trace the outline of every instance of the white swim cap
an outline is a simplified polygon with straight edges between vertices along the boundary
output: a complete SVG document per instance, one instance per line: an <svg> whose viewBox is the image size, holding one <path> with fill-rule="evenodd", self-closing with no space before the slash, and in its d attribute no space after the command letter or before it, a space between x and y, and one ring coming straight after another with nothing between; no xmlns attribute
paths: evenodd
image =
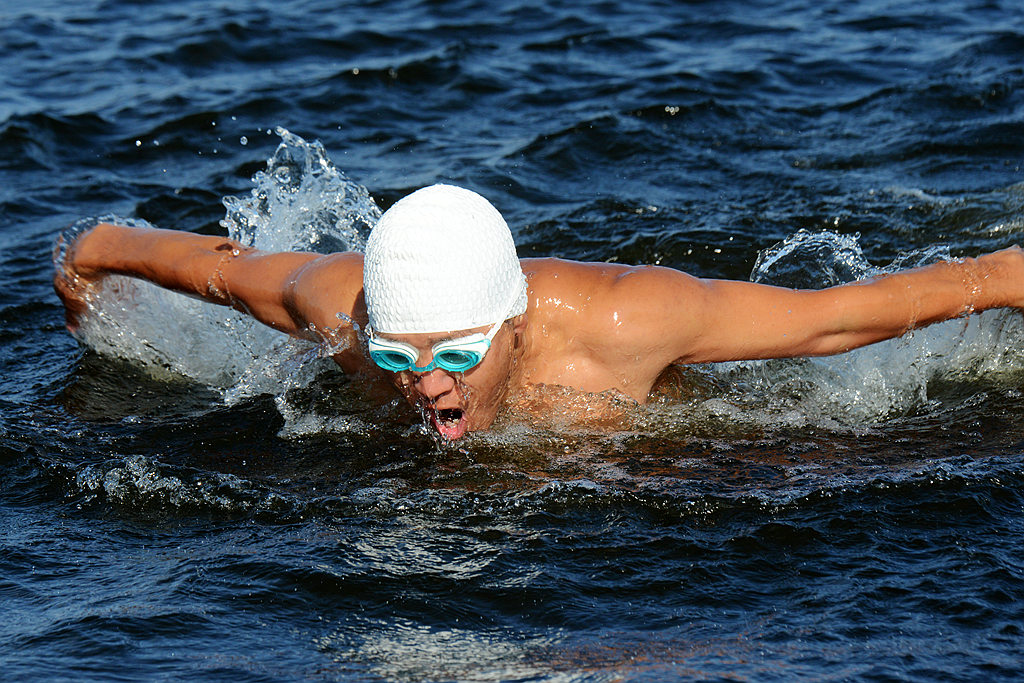
<svg viewBox="0 0 1024 683"><path fill-rule="evenodd" d="M483 197L472 191L448 185L434 185L419 190L401 199L384 213L368 238L365 250L363 284L370 325L375 332L396 334L453 331L494 324L525 312L527 305L527 287L509 228L499 212Z"/></svg>

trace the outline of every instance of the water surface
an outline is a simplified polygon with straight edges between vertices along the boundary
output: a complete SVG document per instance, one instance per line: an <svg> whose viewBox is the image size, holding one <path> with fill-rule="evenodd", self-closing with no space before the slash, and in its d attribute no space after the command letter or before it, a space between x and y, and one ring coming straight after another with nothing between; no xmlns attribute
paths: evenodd
<svg viewBox="0 0 1024 683"><path fill-rule="evenodd" d="M565 394L566 406L595 406L599 419L503 417L494 431L442 448L398 406L375 408L311 346L291 342L229 314L139 287L96 313L84 346L67 334L50 282L53 238L81 217L109 214L193 232L240 235L267 248L358 249L377 211L426 183L454 182L486 194L509 220L521 255L669 265L699 275L818 286L894 267L1001 248L1021 241L1024 42L1019 12L1012 3L664 2L601 3L261 2L41 2L7 2L0 11L0 317L0 608L0 663L11 680L795 680L992 680L1018 677L1024 590L1024 399L1021 316L1003 311L955 321L837 358L685 368L648 407Z"/></svg>

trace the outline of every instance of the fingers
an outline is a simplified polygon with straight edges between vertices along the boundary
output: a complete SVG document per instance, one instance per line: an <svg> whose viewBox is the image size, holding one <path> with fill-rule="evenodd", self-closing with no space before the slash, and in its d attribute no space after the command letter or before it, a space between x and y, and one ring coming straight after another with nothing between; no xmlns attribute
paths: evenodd
<svg viewBox="0 0 1024 683"><path fill-rule="evenodd" d="M54 274L53 283L54 290L65 307L65 323L68 330L73 333L78 330L82 316L88 311L89 307L88 299L90 291L89 283L82 280L72 273L63 268L58 268Z"/></svg>
<svg viewBox="0 0 1024 683"><path fill-rule="evenodd" d="M68 330L73 333L79 329L81 318L89 309L88 298L91 284L80 276L74 264L76 247L81 239L100 222L95 218L85 218L77 221L62 231L55 240L52 255L54 270L53 287L65 308L65 323Z"/></svg>

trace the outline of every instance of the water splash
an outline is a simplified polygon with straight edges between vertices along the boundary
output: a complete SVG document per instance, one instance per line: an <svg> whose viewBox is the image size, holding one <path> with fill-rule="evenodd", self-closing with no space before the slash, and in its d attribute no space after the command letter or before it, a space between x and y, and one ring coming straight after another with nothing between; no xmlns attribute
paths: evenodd
<svg viewBox="0 0 1024 683"><path fill-rule="evenodd" d="M279 126L276 131L283 138L273 157L268 160L266 170L257 173L253 179L254 186L248 196L223 198L223 203L228 212L221 222L231 238L249 246L268 251L312 251L320 254L344 251L363 251L370 230L382 214L365 188L349 179L333 165L319 141L309 142Z"/></svg>
<svg viewBox="0 0 1024 683"><path fill-rule="evenodd" d="M164 290L144 281L109 275L92 297L77 335L90 349L140 363L159 375L168 373L181 375L221 391L225 401L231 404L262 392L284 397L289 389L308 385L320 370L333 366L313 344L287 337L237 312ZM221 222L232 239L256 248L271 251L307 250L322 253L363 249L367 235L381 213L365 188L353 182L331 164L320 142L311 143L279 127L282 142L267 163L267 169L253 176L253 190L245 197L225 197L226 216ZM56 266L60 268L72 238L88 227L79 221L55 250ZM104 216L104 220L134 226L148 225L143 221Z"/></svg>
<svg viewBox="0 0 1024 683"><path fill-rule="evenodd" d="M706 420L727 419L790 427L815 426L841 430L864 427L930 406L930 387L940 380L966 382L1024 371L1024 333L1019 312L995 309L973 317L952 320L908 333L904 336L831 357L802 359L722 363L711 369L727 388L727 396L702 400L698 411ZM883 268L867 262L856 235L802 231L759 254L750 280L777 286L819 288L950 259L949 247L938 245L905 253Z"/></svg>
<svg viewBox="0 0 1024 683"><path fill-rule="evenodd" d="M140 455L112 461L82 466L69 477L69 486L75 495L82 495L87 500L102 500L136 510L144 510L170 512L193 511L231 513L247 513L273 511L288 513L295 506L294 502L278 492L261 487L229 474L172 468Z"/></svg>
<svg viewBox="0 0 1024 683"><path fill-rule="evenodd" d="M868 263L859 244L859 235L844 235L831 232L812 232L801 230L787 239L759 253L749 280L755 282L793 288L823 288L872 276L882 272Z"/></svg>

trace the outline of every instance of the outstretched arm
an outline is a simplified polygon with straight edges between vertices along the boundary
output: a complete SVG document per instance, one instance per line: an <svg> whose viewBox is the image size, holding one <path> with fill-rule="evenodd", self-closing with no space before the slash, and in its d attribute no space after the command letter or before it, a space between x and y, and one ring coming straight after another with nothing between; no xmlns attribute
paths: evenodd
<svg viewBox="0 0 1024 683"><path fill-rule="evenodd" d="M357 301L361 284L362 260L359 254L337 254L324 256L308 253L269 253L246 247L226 238L151 228L127 227L102 222L82 235L71 246L62 271L55 274L55 289L65 303L69 328L75 330L89 289L107 274L118 274L145 279L166 288L239 310L276 329L294 336L308 337L308 324L324 325L327 313L320 310L329 303L321 300L309 301L308 297L318 292L330 297L331 315L337 312L358 317Z"/></svg>
<svg viewBox="0 0 1024 683"><path fill-rule="evenodd" d="M830 355L901 335L913 329L944 320L997 307L1024 308L1024 251L1015 247L983 256L941 263L820 290L796 290L747 282L699 279L668 268L603 266L601 275L586 287L594 333L589 342L596 353L616 364L637 363L637 372L651 381L669 364Z"/></svg>
<svg viewBox="0 0 1024 683"><path fill-rule="evenodd" d="M994 308L1024 306L1024 253L1017 247L983 256L939 263L820 290L792 290L740 282L702 281L698 290L698 325L684 358L692 358L691 362L782 357L831 355L902 335L909 331L941 321Z"/></svg>

